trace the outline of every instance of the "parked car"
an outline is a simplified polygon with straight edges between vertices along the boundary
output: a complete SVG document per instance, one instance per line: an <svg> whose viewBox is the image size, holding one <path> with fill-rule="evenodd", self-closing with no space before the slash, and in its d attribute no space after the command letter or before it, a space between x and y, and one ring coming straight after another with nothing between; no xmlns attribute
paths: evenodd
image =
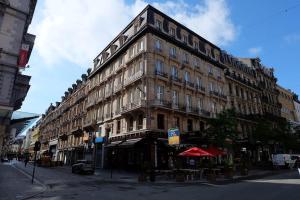
<svg viewBox="0 0 300 200"><path fill-rule="evenodd" d="M6 158L1 158L1 162L8 162L10 161Z"/></svg>
<svg viewBox="0 0 300 200"><path fill-rule="evenodd" d="M74 164L72 166L72 173L87 173L92 174L94 173L94 169L93 162L91 161L83 160L79 160Z"/></svg>
<svg viewBox="0 0 300 200"><path fill-rule="evenodd" d="M293 157L289 154L273 154L272 156L272 160L273 166L281 168L293 168L295 164L296 160L291 158Z"/></svg>

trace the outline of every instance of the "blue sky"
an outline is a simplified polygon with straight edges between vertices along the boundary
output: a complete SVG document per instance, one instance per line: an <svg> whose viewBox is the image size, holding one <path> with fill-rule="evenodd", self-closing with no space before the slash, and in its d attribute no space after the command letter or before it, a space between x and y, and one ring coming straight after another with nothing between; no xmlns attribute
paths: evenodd
<svg viewBox="0 0 300 200"><path fill-rule="evenodd" d="M130 21L134 16L140 12L148 2L196 32L235 56L244 57L254 57L259 56L265 65L275 68L275 73L279 80L279 84L300 94L300 83L299 79L300 69L298 65L300 53L300 0L194 0L166 1L127 0L112 0L108 1L102 0L39 0L30 30L37 35L35 46L29 62L30 67L23 72L32 76L30 89L21 109L23 111L43 114L51 102L59 101L64 93L91 65L92 60Z"/></svg>

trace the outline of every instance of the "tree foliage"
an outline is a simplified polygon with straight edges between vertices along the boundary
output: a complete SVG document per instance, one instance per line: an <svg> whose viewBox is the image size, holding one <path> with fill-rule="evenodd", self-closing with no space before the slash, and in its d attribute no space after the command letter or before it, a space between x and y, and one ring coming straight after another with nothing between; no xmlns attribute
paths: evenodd
<svg viewBox="0 0 300 200"><path fill-rule="evenodd" d="M216 142L218 146L224 146L227 140L228 141L234 141L236 138L236 134L237 122L236 113L234 109L227 109L218 114L216 118L212 118L209 120L209 124L208 133L209 137Z"/></svg>

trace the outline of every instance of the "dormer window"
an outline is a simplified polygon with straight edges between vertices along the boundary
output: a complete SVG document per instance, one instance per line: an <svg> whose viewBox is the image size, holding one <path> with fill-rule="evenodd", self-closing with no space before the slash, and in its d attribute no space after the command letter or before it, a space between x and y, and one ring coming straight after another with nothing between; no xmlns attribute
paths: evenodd
<svg viewBox="0 0 300 200"><path fill-rule="evenodd" d="M162 24L160 20L156 20L155 23L155 27L160 30L161 30Z"/></svg>
<svg viewBox="0 0 300 200"><path fill-rule="evenodd" d="M199 43L198 42L194 42L194 49L197 50L199 49Z"/></svg>
<svg viewBox="0 0 300 200"><path fill-rule="evenodd" d="M170 35L173 37L175 37L175 29L174 28L170 28Z"/></svg>
<svg viewBox="0 0 300 200"><path fill-rule="evenodd" d="M188 39L186 35L183 35L183 43L186 44L187 44L187 41Z"/></svg>

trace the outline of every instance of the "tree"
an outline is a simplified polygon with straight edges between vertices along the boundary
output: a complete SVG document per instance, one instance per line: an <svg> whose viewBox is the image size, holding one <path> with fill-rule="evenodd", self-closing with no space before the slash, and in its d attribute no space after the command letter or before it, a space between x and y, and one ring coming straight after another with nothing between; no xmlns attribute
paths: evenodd
<svg viewBox="0 0 300 200"><path fill-rule="evenodd" d="M257 124L255 130L253 131L252 138L255 143L260 143L264 145L268 144L268 141L272 139L272 123L270 121L263 119L259 119L259 121L257 121Z"/></svg>
<svg viewBox="0 0 300 200"><path fill-rule="evenodd" d="M209 127L207 131L209 136L211 140L215 141L218 146L220 146L224 147L225 143L229 141L234 141L236 138L236 132L237 124L236 113L234 109L227 109L218 114L216 118L211 118L208 122L210 126Z"/></svg>

